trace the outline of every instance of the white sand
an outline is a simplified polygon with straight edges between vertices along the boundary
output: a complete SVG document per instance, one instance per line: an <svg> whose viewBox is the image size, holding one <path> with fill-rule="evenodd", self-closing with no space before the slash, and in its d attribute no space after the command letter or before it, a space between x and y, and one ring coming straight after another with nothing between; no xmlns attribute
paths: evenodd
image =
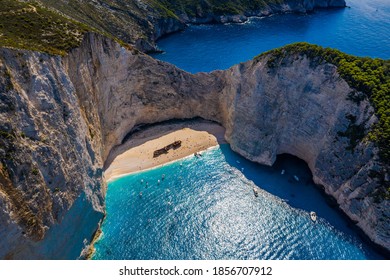
<svg viewBox="0 0 390 280"><path fill-rule="evenodd" d="M176 124L170 124L160 125L135 133L127 142L120 146L113 149L105 165L110 164L104 173L107 181L132 173L162 165L188 156L225 142L224 137L225 132L224 128L214 123L203 121L198 122L192 122ZM163 154L155 158L153 156L154 151L172 143L178 140L182 141L181 147L175 150L171 149L167 154Z"/></svg>

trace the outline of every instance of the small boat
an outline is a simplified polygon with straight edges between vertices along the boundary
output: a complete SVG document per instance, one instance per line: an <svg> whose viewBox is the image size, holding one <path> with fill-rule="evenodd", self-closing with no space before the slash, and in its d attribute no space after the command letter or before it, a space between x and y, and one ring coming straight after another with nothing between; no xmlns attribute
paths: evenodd
<svg viewBox="0 0 390 280"><path fill-rule="evenodd" d="M240 161L238 160L235 161L239 164L240 164Z"/></svg>
<svg viewBox="0 0 390 280"><path fill-rule="evenodd" d="M295 175L293 177L298 183L299 181L299 177Z"/></svg>
<svg viewBox="0 0 390 280"><path fill-rule="evenodd" d="M144 180L142 178L141 180L141 184L143 184Z"/></svg>
<svg viewBox="0 0 390 280"><path fill-rule="evenodd" d="M158 184L160 184L160 180L158 180Z"/></svg>
<svg viewBox="0 0 390 280"><path fill-rule="evenodd" d="M285 174L285 170L284 169L281 171L281 175L284 175Z"/></svg>
<svg viewBox="0 0 390 280"><path fill-rule="evenodd" d="M253 188L253 190L255 197L258 197L258 192L256 188Z"/></svg>
<svg viewBox="0 0 390 280"><path fill-rule="evenodd" d="M310 217L313 222L316 222L317 218L316 212L312 211L310 213Z"/></svg>
<svg viewBox="0 0 390 280"><path fill-rule="evenodd" d="M142 198L142 192L140 192L139 195L140 198Z"/></svg>
<svg viewBox="0 0 390 280"><path fill-rule="evenodd" d="M162 180L166 179L165 178L165 174L162 174Z"/></svg>

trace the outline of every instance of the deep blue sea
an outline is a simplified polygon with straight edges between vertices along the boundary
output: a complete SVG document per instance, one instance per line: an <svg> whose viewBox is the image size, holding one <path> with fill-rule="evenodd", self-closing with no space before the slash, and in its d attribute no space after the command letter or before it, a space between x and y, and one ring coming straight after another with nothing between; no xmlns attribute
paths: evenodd
<svg viewBox="0 0 390 280"><path fill-rule="evenodd" d="M327 203L326 199L313 183L310 171L304 163L297 159L287 156L281 156L272 168L251 163L230 150L228 144L205 152L201 158L190 157L163 167L131 175L115 180L109 184L106 201L107 205L107 216L102 227L103 234L95 245L96 251L93 259L378 259L382 258L363 242L344 217ZM254 18L244 24L210 25L191 26L183 32L168 36L157 43L165 52L154 57L172 63L189 72L209 71L228 68L237 63L248 60L262 52L294 42L303 41L336 48L350 54L390 59L390 0L356 0L347 2L352 8L337 10L321 10L309 15L288 14L259 19ZM310 211L315 211L319 217L314 224L309 217ZM254 196L253 187L258 189L258 197ZM299 182L294 179L294 175L298 176Z"/></svg>
<svg viewBox="0 0 390 280"><path fill-rule="evenodd" d="M169 62L189 72L194 73L203 71L207 72L218 69L226 69L238 63L246 61L263 52L294 42L307 42L327 47L336 48L347 53L359 56L366 56L390 59L390 0L347 0L347 4L352 8L329 10L321 10L308 15L289 14L285 15L276 15L262 19L254 18L244 24L208 25L191 26L183 32L171 35L158 41L158 47L166 52L154 55L157 59Z"/></svg>
<svg viewBox="0 0 390 280"><path fill-rule="evenodd" d="M363 243L341 215L326 203L321 193L313 184L310 171L303 161L283 155L272 168L253 163L236 154L226 145L206 151L200 159L193 156L162 167L138 173L118 179L110 183L107 194L107 216L102 227L103 234L95 245L96 251L93 259L338 259L360 259L381 258ZM314 223L309 216L310 211L315 211L319 219ZM258 197L254 195L253 187L258 190ZM299 177L299 182L294 179L294 175Z"/></svg>

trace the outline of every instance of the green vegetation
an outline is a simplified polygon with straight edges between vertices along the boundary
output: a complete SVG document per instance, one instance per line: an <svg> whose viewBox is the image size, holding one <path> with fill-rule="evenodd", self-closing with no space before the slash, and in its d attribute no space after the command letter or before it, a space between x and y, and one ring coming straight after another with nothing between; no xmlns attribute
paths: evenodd
<svg viewBox="0 0 390 280"><path fill-rule="evenodd" d="M79 45L85 32L89 30L86 26L73 20L64 17L39 5L38 3L34 2L25 3L14 0L0 0L0 46L15 48L26 49L45 52L58 55L63 55L71 49Z"/></svg>
<svg viewBox="0 0 390 280"><path fill-rule="evenodd" d="M147 0L151 5L158 9L163 8L170 11L175 14L179 14L183 12L192 17L197 16L201 11L203 14L212 13L218 15L231 15L242 14L248 11L256 11L264 8L271 5L284 3L282 0L210 0L206 1L192 0Z"/></svg>
<svg viewBox="0 0 390 280"><path fill-rule="evenodd" d="M379 120L377 124L368 134L369 139L378 145L381 159L387 166L390 165L390 60L385 60L359 57L348 55L337 50L322 47L305 43L296 43L264 53L256 57L255 60L267 55L270 56L267 63L270 68L276 67L282 63L283 58L292 54L302 54L308 56L316 63L328 62L337 66L340 76L353 88L357 91L349 94L348 99L353 100L358 103L367 97L371 102L375 108L375 112ZM361 136L362 129L352 123L345 133L348 135L354 134L355 138L351 138L351 147L356 146L358 140L362 138ZM364 93L365 97L358 93Z"/></svg>
<svg viewBox="0 0 390 280"><path fill-rule="evenodd" d="M94 31L116 40L121 45L130 49L127 43L135 44L137 39L142 38L147 41L153 41L153 34L150 19L169 18L179 19L179 15L185 13L189 16L193 17L211 14L222 15L243 14L249 11L257 11L266 7L281 3L285 0L175 0L144 0L148 6L140 5L136 0L109 0L91 1L69 0L0 0L0 46L39 51L57 55L63 55L80 44L84 34L88 31Z"/></svg>
<svg viewBox="0 0 390 280"><path fill-rule="evenodd" d="M37 168L33 168L31 171L32 174L36 176L39 174L39 170Z"/></svg>
<svg viewBox="0 0 390 280"><path fill-rule="evenodd" d="M178 19L178 17L174 12L173 10L169 9L167 5L163 5L165 4L160 2L162 1L154 0L147 0L151 6L158 10L161 15L166 18L174 18Z"/></svg>
<svg viewBox="0 0 390 280"><path fill-rule="evenodd" d="M3 130L0 130L0 137L3 138L10 140L14 139L15 137L13 134Z"/></svg>
<svg viewBox="0 0 390 280"><path fill-rule="evenodd" d="M151 35L151 26L148 21L148 17L158 18L158 14L157 10L163 15L175 16L172 12L161 6L154 11L149 8L144 7L134 0L107 0L91 1L69 0L35 0L52 11L57 11L66 16L84 24L93 31L104 35L115 40L123 46L129 48L128 43L135 43L136 38L149 38Z"/></svg>
<svg viewBox="0 0 390 280"><path fill-rule="evenodd" d="M364 122L358 125L356 123L356 117L350 114L346 116L346 117L350 122L345 132L338 131L338 136L343 137L347 137L349 140L349 146L345 149L352 151L353 153L356 146L357 146L359 142L363 139L366 134L365 129L365 124Z"/></svg>
<svg viewBox="0 0 390 280"><path fill-rule="evenodd" d="M53 9L50 10L39 3L35 1L22 2L15 0L0 0L0 47L7 47L44 52L56 55L64 55L70 50L79 46L85 33L89 31L100 33L114 40L124 47L134 51L128 44L108 33L104 29L100 30L95 28L94 25L87 25L66 17L58 13ZM74 10L69 10L70 14Z"/></svg>
<svg viewBox="0 0 390 280"><path fill-rule="evenodd" d="M42 218L39 218L30 208L20 189L15 188L9 176L7 168L2 167L0 170L0 191L8 198L11 203L12 210L14 213L15 217L22 227L26 235L37 241L42 239L44 235L45 229L43 226Z"/></svg>

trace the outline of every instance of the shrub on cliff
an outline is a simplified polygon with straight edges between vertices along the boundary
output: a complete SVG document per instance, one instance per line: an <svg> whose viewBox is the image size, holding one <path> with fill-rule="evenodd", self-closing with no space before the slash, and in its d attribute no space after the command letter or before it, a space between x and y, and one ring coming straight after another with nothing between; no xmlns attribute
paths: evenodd
<svg viewBox="0 0 390 280"><path fill-rule="evenodd" d="M272 50L255 57L255 61L258 61L260 57L268 56L267 66L271 68L276 68L280 66L284 57L289 56L294 54L305 55L313 60L313 62L318 64L326 62L333 64L338 67L338 72L343 79L356 91L350 93L348 98L358 103L367 98L369 99L375 110L378 120L377 124L368 133L368 138L378 146L380 158L388 172L390 164L390 60L374 59L366 57L359 57L346 54L334 49L322 47L306 43L295 43L278 49ZM357 144L357 137L361 138L366 135L361 134L362 129L356 129L352 124L351 128L343 133L346 135L352 133L350 136L350 148ZM390 199L390 187L389 182L385 180L384 175L386 171L383 171L378 178L384 191L381 196L386 199Z"/></svg>
<svg viewBox="0 0 390 280"><path fill-rule="evenodd" d="M77 47L80 43L84 34L89 28L79 23L64 17L56 13L46 9L34 2L30 2L26 3L13 0L0 0L0 46L33 50L45 52L53 54L64 54L72 48Z"/></svg>

